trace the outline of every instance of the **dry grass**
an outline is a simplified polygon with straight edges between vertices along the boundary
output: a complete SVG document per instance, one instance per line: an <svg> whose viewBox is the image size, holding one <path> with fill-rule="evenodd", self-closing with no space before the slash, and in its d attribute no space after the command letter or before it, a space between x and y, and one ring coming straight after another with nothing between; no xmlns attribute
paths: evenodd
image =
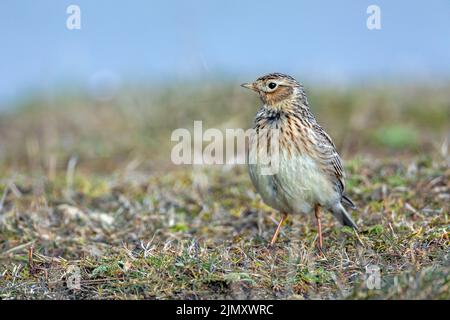
<svg viewBox="0 0 450 320"><path fill-rule="evenodd" d="M449 90L418 89L327 91L312 92L311 100L319 119L335 138L346 159L349 193L359 207L352 214L361 229L358 235L349 229L338 226L329 214L324 220L325 255L319 255L316 249L316 228L311 217L290 216L276 247L269 250L267 243L274 230L277 216L263 203L252 187L244 167L174 167L166 162L170 153L170 131L176 127L192 127L192 121L203 119L205 127L249 127L256 100L229 86L215 86L201 90L189 89L180 92L170 88L154 94L127 93L108 103L93 101L87 97L67 97L49 101L34 99L18 110L2 116L0 125L0 298L7 299L168 299L265 298L294 299L400 299L413 298L450 299L449 224L450 173L447 146L450 101ZM381 290L371 290L366 287L367 265L378 265L381 269ZM70 265L78 266L81 273L81 291L67 288Z"/></svg>

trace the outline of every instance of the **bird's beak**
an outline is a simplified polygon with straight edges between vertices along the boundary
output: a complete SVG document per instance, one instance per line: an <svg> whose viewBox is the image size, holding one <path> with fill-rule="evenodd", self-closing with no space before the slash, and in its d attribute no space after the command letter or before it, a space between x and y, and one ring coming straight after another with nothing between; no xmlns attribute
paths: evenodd
<svg viewBox="0 0 450 320"><path fill-rule="evenodd" d="M254 91L258 91L257 90L254 84L252 83L244 83L240 85L243 87Z"/></svg>

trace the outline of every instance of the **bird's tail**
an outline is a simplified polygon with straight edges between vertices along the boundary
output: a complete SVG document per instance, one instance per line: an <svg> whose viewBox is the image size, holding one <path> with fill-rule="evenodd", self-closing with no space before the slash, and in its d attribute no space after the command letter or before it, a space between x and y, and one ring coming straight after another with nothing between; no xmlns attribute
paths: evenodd
<svg viewBox="0 0 450 320"><path fill-rule="evenodd" d="M349 226L357 230L358 229L356 223L355 223L340 202L336 207L332 209L332 212L334 216L341 224L345 226Z"/></svg>

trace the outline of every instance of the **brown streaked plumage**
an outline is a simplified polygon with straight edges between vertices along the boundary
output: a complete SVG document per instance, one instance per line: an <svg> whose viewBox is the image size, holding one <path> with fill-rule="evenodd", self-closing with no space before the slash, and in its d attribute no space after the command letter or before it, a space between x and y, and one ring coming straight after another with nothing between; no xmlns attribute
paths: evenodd
<svg viewBox="0 0 450 320"><path fill-rule="evenodd" d="M243 84L242 86L257 92L263 104L256 115L254 128L257 134L250 140L248 156L250 178L265 202L282 213L282 218L271 241L272 246L275 242L287 213L306 214L314 211L318 225L319 248L322 249L322 239L320 219L320 207L329 210L341 224L350 226L357 229L356 225L346 211L343 204L355 208L354 204L344 193L344 181L345 177L342 162L330 137L317 122L310 110L307 98L302 85L290 76L279 73L272 73L259 78L255 82ZM268 152L270 158L274 153L269 145L274 142L269 132L274 129L278 130L279 155L277 171L272 174L265 174L260 159L264 152ZM268 143L266 147L262 147L260 141L265 139Z"/></svg>

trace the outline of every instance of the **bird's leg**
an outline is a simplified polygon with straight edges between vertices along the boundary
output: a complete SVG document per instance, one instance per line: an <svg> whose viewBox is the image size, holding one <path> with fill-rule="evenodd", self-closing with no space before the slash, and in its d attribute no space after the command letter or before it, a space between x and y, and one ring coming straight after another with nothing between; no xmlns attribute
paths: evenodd
<svg viewBox="0 0 450 320"><path fill-rule="evenodd" d="M282 213L282 217L278 224L278 225L274 234L271 241L270 246L273 246L275 243L277 239L281 229L283 223L287 216L287 214L286 213Z"/></svg>
<svg viewBox="0 0 450 320"><path fill-rule="evenodd" d="M318 242L318 246L320 250L321 251L322 251L323 241L322 237L322 233L320 217L320 205L316 205L315 208L315 216L317 221L319 244Z"/></svg>

